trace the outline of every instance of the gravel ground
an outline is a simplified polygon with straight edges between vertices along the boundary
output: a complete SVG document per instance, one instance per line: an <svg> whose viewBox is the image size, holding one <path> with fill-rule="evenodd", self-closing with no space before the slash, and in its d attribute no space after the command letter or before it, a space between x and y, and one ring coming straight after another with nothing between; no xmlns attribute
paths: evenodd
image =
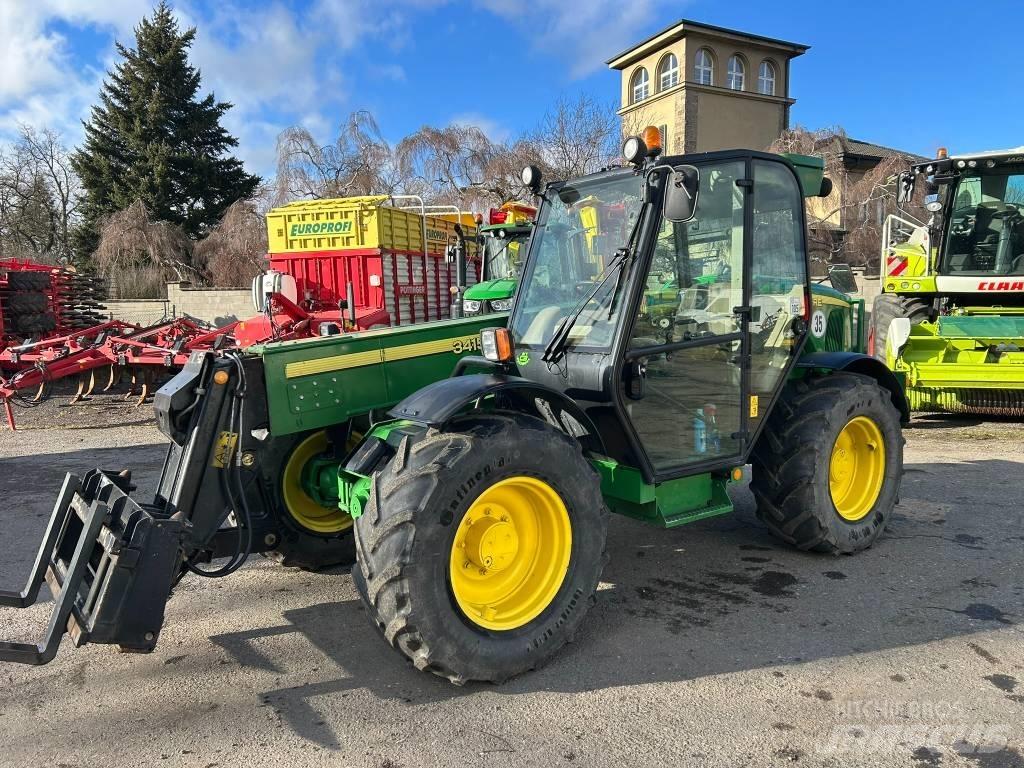
<svg viewBox="0 0 1024 768"><path fill-rule="evenodd" d="M748 490L735 490L736 514L664 532L624 519L613 519L604 584L582 634L546 668L499 686L471 685L460 688L413 670L383 644L364 618L348 574L291 572L258 557L229 579L213 582L185 579L168 605L166 628L153 655L122 655L105 646L65 647L46 668L0 667L0 766L158 765L162 766L293 765L370 766L757 766L790 765L1024 768L1024 586L1021 574L1024 431L1019 424L919 418L907 433L907 469L899 511L876 547L855 557L832 558L793 552L777 543L756 522ZM39 411L24 415L21 435L0 430L0 517L4 526L0 587L20 587L64 470L133 467L140 487L150 489L159 473L164 444L152 426L131 426L141 413L121 406L108 414L130 423L101 429L28 428L55 423ZM46 603L27 610L0 609L0 632L12 639L30 639L40 630L51 605Z"/></svg>

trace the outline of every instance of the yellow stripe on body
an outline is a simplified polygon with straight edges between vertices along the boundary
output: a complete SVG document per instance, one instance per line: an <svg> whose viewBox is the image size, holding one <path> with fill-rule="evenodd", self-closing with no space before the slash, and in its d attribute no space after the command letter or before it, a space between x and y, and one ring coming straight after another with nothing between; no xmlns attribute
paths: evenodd
<svg viewBox="0 0 1024 768"><path fill-rule="evenodd" d="M382 350L376 349L363 352L338 355L311 360L288 363L285 367L285 378L291 378L372 365L383 361Z"/></svg>
<svg viewBox="0 0 1024 768"><path fill-rule="evenodd" d="M372 350L364 352L338 355L312 360L290 363L285 366L285 375L288 379L328 372L368 366L383 362L390 362L448 352L455 353L466 351L479 338L475 336L450 338L405 345L383 350Z"/></svg>

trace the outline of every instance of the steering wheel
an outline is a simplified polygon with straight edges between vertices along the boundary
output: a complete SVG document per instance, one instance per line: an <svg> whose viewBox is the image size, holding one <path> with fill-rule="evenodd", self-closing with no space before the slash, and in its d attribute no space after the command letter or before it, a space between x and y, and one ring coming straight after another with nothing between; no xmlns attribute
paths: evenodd
<svg viewBox="0 0 1024 768"><path fill-rule="evenodd" d="M954 234L961 235L969 234L975 225L976 217L972 215L965 215L962 219L953 222L951 230Z"/></svg>

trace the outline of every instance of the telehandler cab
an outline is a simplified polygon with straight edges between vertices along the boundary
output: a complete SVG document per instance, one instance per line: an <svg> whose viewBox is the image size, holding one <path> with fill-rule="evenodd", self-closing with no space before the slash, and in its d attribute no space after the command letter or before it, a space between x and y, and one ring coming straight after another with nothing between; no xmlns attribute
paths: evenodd
<svg viewBox="0 0 1024 768"><path fill-rule="evenodd" d="M604 561L608 510L667 527L730 512L729 484L741 480L749 460L759 516L773 533L799 549L848 554L869 546L881 533L897 500L902 473L901 421L909 414L899 383L882 363L862 353L863 305L809 282L802 195L828 191L820 159L737 150L663 159L652 130L625 143L626 166L543 187L535 169L524 170L524 182L542 201L507 328L498 316L265 346L245 355L202 353L157 395L158 425L173 441L153 504L132 501L126 475L96 471L82 480L68 475L26 590L1 595L4 605L31 605L46 575L58 600L42 644L0 644L0 659L38 664L52 660L65 627L77 644L102 641L141 651L154 648L171 588L185 574L227 575L253 551L273 551L290 530L320 531L336 562L354 541L354 580L370 617L386 640L417 667L451 679L501 681L543 663L573 636L595 596ZM459 358L450 379L437 366ZM280 502L282 483L293 501ZM219 569L206 563L229 556Z"/></svg>

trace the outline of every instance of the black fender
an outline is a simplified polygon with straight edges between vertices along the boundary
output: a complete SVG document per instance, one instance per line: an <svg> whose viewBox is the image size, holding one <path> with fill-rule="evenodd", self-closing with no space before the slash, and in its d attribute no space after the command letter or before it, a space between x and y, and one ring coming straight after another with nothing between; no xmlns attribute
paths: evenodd
<svg viewBox="0 0 1024 768"><path fill-rule="evenodd" d="M900 413L902 425L910 421L910 407L899 379L886 365L874 357L860 353L840 351L811 353L801 358L797 364L799 368L849 372L867 376L874 379L889 391L893 404Z"/></svg>
<svg viewBox="0 0 1024 768"><path fill-rule="evenodd" d="M600 434L592 420L575 401L562 392L522 377L489 373L457 376L433 383L412 394L389 411L390 416L441 429L469 406L484 397L497 396L501 410L512 410L537 417L579 441L585 451L603 455L605 451Z"/></svg>

